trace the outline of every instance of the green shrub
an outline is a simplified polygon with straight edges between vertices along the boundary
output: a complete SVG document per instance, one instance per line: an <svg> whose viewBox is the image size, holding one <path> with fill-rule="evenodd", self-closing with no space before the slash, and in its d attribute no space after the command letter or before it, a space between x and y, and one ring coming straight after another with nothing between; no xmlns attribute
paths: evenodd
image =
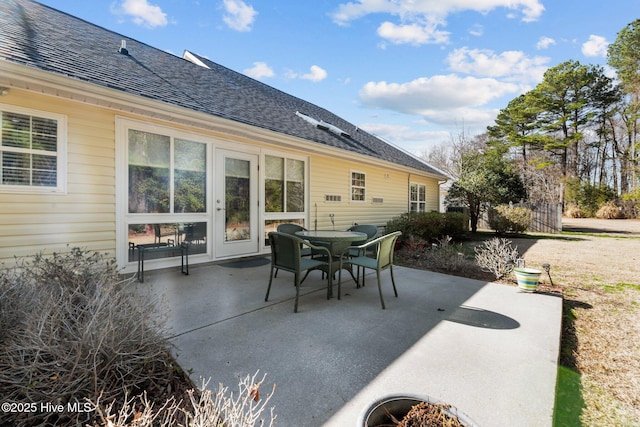
<svg viewBox="0 0 640 427"><path fill-rule="evenodd" d="M640 187L633 192L622 194L621 199L621 205L623 213L626 218L640 218Z"/></svg>
<svg viewBox="0 0 640 427"><path fill-rule="evenodd" d="M431 242L447 235L457 237L464 235L468 232L468 217L464 214L456 212L438 213L440 212L409 212L394 218L388 222L386 228L387 232L402 231L404 240L407 240L411 236Z"/></svg>
<svg viewBox="0 0 640 427"><path fill-rule="evenodd" d="M508 205L500 205L489 210L489 226L499 234L510 233L523 233L529 228L533 219L533 213L531 209L520 207L516 207Z"/></svg>
<svg viewBox="0 0 640 427"><path fill-rule="evenodd" d="M581 182L574 179L567 182L565 193L565 201L569 203L574 203L580 208L586 217L595 217L598 210L601 205L606 202L611 201L616 199L616 192L611 188L607 186L593 185L587 182Z"/></svg>
<svg viewBox="0 0 640 427"><path fill-rule="evenodd" d="M457 212L447 212L444 216L444 229L439 237L448 236L448 235L458 237L466 235L469 231L469 215Z"/></svg>

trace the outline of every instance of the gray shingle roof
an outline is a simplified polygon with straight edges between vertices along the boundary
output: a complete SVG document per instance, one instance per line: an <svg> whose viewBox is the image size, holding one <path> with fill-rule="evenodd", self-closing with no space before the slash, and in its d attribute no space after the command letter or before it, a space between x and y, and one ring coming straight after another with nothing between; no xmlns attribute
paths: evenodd
<svg viewBox="0 0 640 427"><path fill-rule="evenodd" d="M0 0L0 59L20 64L135 95L297 137L329 146L406 166L438 176L443 176L439 171L399 149L366 132L327 110L196 55L209 69L67 14L29 0ZM295 114L297 111L340 128L352 137L344 137L330 131L317 128ZM128 56L118 52L122 40L127 40Z"/></svg>

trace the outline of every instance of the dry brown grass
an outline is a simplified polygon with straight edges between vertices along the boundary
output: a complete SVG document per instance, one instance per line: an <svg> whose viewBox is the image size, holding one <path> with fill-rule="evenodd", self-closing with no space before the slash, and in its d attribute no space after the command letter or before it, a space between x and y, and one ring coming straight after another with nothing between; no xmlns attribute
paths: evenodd
<svg viewBox="0 0 640 427"><path fill-rule="evenodd" d="M623 220L565 219L565 225L569 224L577 232L558 235L536 235L510 239L525 259L527 266L540 268L544 263L550 263L553 286L546 275L541 278L540 291L560 293L564 296L565 316L560 364L579 373L580 408L563 408L575 414L576 425L593 426L640 426L640 220ZM468 277L489 280L471 267L457 273ZM507 285L514 285L514 279L500 281ZM465 242L465 246L473 247L478 242ZM414 259L410 264L414 267L421 267Z"/></svg>
<svg viewBox="0 0 640 427"><path fill-rule="evenodd" d="M590 425L610 425L610 415L616 412L621 420L629 418L640 424L640 351L640 317L638 309L638 290L625 289L618 286L616 291L581 293L581 298L585 299L593 307L578 314L575 327L578 331L577 366L583 377L583 395L586 404L582 419ZM612 407L608 408L602 403L610 400Z"/></svg>
<svg viewBox="0 0 640 427"><path fill-rule="evenodd" d="M624 220L565 219L565 226L570 225L576 232L562 235L563 239L549 238L537 238L533 244L521 241L522 247L528 247L524 254L528 265L539 266L546 261L552 265L551 276L564 296L565 308L569 313L570 331L564 330L561 363L579 372L581 376L581 391L584 402L580 417L582 424L588 426L640 426L640 250L640 220Z"/></svg>

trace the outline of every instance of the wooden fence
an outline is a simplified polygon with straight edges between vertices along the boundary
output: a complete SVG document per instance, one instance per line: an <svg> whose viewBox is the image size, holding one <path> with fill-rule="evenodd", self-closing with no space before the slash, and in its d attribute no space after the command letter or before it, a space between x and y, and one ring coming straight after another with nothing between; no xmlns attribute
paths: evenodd
<svg viewBox="0 0 640 427"><path fill-rule="evenodd" d="M528 230L532 232L551 233L560 233L562 230L562 204L543 204L521 203L513 204L513 206L530 208L533 212L533 220L531 225ZM478 223L478 229L490 229L488 222L488 213L484 212Z"/></svg>

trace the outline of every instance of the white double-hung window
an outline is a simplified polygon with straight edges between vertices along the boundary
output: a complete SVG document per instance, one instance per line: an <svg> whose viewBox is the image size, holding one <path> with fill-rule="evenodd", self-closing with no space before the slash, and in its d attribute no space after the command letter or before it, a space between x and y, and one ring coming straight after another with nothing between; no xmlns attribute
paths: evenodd
<svg viewBox="0 0 640 427"><path fill-rule="evenodd" d="M362 172L352 171L351 174L351 195L350 200L353 202L362 202L366 201L366 174Z"/></svg>
<svg viewBox="0 0 640 427"><path fill-rule="evenodd" d="M66 135L66 118L61 115L16 107L0 105L0 191L47 193L64 193L66 181L64 175L66 147L65 141Z"/></svg>
<svg viewBox="0 0 640 427"><path fill-rule="evenodd" d="M412 183L410 185L410 212L426 212L426 185L422 184Z"/></svg>

